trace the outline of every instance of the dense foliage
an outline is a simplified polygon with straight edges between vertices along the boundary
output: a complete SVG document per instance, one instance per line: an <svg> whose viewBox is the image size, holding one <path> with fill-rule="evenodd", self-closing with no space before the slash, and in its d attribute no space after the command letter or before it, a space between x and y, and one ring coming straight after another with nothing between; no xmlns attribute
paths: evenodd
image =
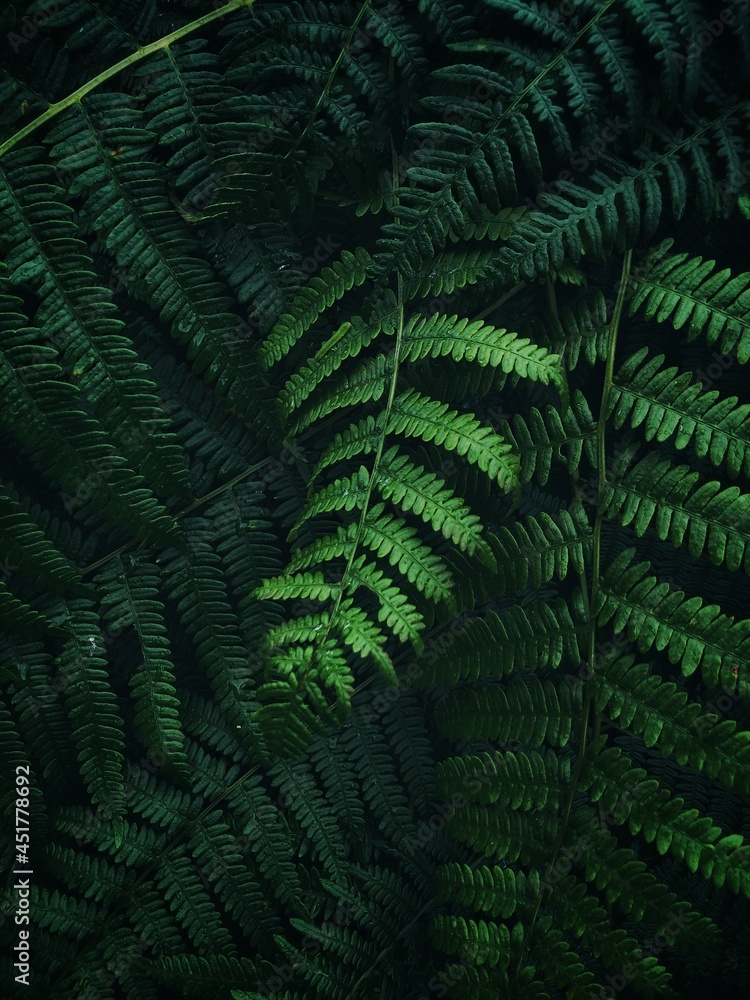
<svg viewBox="0 0 750 1000"><path fill-rule="evenodd" d="M720 9L701 0L366 0L362 3L164 0L22 0L0 12L5 68L0 85L0 424L6 446L0 459L0 802L4 813L2 924L4 994L81 1000L179 998L386 1000L733 995L750 984L750 713L750 400L744 366L750 359L750 9L738 0ZM29 973L12 966L28 928ZM21 892L18 868L34 872Z"/></svg>

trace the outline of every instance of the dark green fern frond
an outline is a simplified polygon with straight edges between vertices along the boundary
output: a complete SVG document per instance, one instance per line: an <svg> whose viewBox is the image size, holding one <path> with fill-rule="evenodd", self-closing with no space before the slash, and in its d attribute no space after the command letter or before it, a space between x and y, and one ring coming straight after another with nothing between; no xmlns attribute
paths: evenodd
<svg viewBox="0 0 750 1000"><path fill-rule="evenodd" d="M66 681L66 706L72 725L72 739L77 749L80 772L93 801L104 815L116 821L123 815L125 807L123 768L124 758L123 723L118 711L116 698L107 679L106 660L102 655L103 641L96 613L92 610L91 603L80 598L67 601L68 614L66 626L72 632L57 661Z"/></svg>
<svg viewBox="0 0 750 1000"><path fill-rule="evenodd" d="M26 509L2 488L0 492L0 549L6 562L14 567L14 571L37 588L41 585L52 591L81 595L87 592L87 588L82 584L79 572L63 553L59 551Z"/></svg>
<svg viewBox="0 0 750 1000"><path fill-rule="evenodd" d="M111 292L98 284L95 268L64 199L64 191L55 183L52 165L38 163L41 149L29 148L5 161L0 206L9 223L6 238L13 250L5 256L10 283L32 286L41 300L33 321L58 350L64 367L69 368L92 412L121 447L134 468L138 468L151 487L175 495L186 495L187 475L184 458L168 428L152 383L142 376L134 378L132 372L136 357L125 335L123 322L117 318Z"/></svg>
<svg viewBox="0 0 750 1000"><path fill-rule="evenodd" d="M417 0L164 2L17 0L0 11L0 203L3 213L0 307L0 647L3 813L13 821L1 846L6 869L29 860L30 995L70 999L314 1000L550 1000L636 994L650 998L747 992L750 597L748 545L747 226L750 210L749 10L714 11L704 0ZM24 906L13 876L0 905L2 943L15 955ZM26 985L8 962L0 973L0 996Z"/></svg>
<svg viewBox="0 0 750 1000"><path fill-rule="evenodd" d="M447 696L436 708L436 723L445 735L461 736L468 739L486 739L506 744L517 740L528 746L539 747L544 742L565 746L570 738L573 722L580 710L580 692L561 683L556 684L549 680L542 682L533 677L527 682L520 680L510 681L503 687L495 685L479 689L468 688Z"/></svg>
<svg viewBox="0 0 750 1000"><path fill-rule="evenodd" d="M580 574L584 572L585 561L590 549L591 526L581 506L576 506L553 517L543 512L535 517L530 515L513 528L502 527L498 532L498 594L524 589L530 582L536 588L555 577L561 580L572 570Z"/></svg>
<svg viewBox="0 0 750 1000"><path fill-rule="evenodd" d="M108 566L97 576L97 584L101 589L105 620L110 628L117 631L131 627L135 629L142 659L132 673L129 682L134 694L136 714L135 722L144 745L151 756L163 757L179 772L187 774L187 762L184 752L184 737L179 722L179 703L176 693L176 679L165 619L165 610L159 598L160 577L157 567L144 561L126 557L111 560Z"/></svg>
<svg viewBox="0 0 750 1000"><path fill-rule="evenodd" d="M41 331L29 328L25 319L19 312L20 300L14 297L3 297L4 338L0 366L0 385L7 401L0 423L11 441L61 487L66 508L70 511L86 506L97 512L105 510L119 525L143 539L163 539L177 535L176 524L134 471L129 470L122 454L118 453L101 425L86 414L80 392L76 386L65 380L54 349L43 342Z"/></svg>
<svg viewBox="0 0 750 1000"><path fill-rule="evenodd" d="M521 457L520 482L525 485L535 477L541 486L547 485L551 471L553 458L566 463L570 471L579 466L584 447L590 459L593 453L593 439L594 421L584 396L576 392L569 408L561 415L554 406L548 406L544 414L533 407L526 419L517 413L511 421L503 420L500 424L501 432Z"/></svg>

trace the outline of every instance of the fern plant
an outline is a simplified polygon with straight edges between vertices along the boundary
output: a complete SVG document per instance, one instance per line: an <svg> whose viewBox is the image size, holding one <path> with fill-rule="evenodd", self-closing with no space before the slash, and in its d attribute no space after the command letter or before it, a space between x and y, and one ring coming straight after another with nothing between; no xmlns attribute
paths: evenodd
<svg viewBox="0 0 750 1000"><path fill-rule="evenodd" d="M0 461L0 644L5 884L1 910L6 993L74 998L225 997L235 1000L622 997L733 993L747 983L750 595L750 410L741 367L750 359L750 263L746 259L750 17L741 5L719 20L701 0L487 0L472 6L451 0L195 4L25 1L0 13L6 52L0 138L0 420L7 446Z"/></svg>

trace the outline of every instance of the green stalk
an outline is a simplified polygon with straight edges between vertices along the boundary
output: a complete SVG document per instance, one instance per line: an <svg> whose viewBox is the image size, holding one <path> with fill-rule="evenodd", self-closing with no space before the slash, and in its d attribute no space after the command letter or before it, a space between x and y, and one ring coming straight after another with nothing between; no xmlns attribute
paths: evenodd
<svg viewBox="0 0 750 1000"><path fill-rule="evenodd" d="M572 776L564 814L519 956L510 986L511 997L535 926L541 904L568 827L574 797L579 781L585 755L594 689L592 681L596 665L596 606L600 589L601 558L602 498L606 481L605 471L606 461L606 418L613 382L617 337L629 281L632 261L632 249L628 249L624 255L619 289L608 331L607 356L605 366L604 380L597 429L597 474L598 480L597 503L592 541L591 582L590 597L584 579L582 589L588 612L588 668L586 680L577 758ZM598 735L599 723L597 719L595 735Z"/></svg>
<svg viewBox="0 0 750 1000"><path fill-rule="evenodd" d="M12 149L21 141L71 106L78 103L93 90L125 69L157 52L167 49L173 44L207 24L235 10L252 5L256 0L230 0L225 5L204 15L147 45L138 48L136 52L124 58L96 76L65 98L51 105L41 114L0 145L0 157Z"/></svg>
<svg viewBox="0 0 750 1000"><path fill-rule="evenodd" d="M404 310L403 276L397 273L397 319L396 342L394 352L393 369L390 382L388 396L384 412L382 432L379 439L362 506L356 533L346 565L339 584L339 589L329 619L328 625L322 637L324 643L327 638L342 600L354 560L357 554L370 504L371 497L377 478L384 448L388 422L396 394L399 371L399 361L403 342ZM393 170L393 192L396 197L398 185L398 167L393 140L391 138Z"/></svg>

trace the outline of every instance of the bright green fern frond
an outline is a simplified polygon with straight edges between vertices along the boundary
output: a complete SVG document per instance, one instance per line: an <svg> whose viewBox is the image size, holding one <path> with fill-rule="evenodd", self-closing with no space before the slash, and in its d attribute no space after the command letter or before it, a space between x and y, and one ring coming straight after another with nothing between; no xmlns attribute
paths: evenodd
<svg viewBox="0 0 750 1000"><path fill-rule="evenodd" d="M690 342L703 332L709 346L718 342L724 355L736 349L738 360L743 363L750 359L750 311L746 305L746 293L750 285L750 274L742 273L733 276L728 267L715 272L715 260L704 261L702 257L692 257L688 252L667 254L674 241L669 239L662 242L643 263L645 273L636 279L635 291L630 304L631 316L641 310L647 318L653 317L660 323L668 322L679 331L687 324L686 337Z"/></svg>
<svg viewBox="0 0 750 1000"><path fill-rule="evenodd" d="M513 372L524 378L562 385L559 357L513 333L486 325L480 321L470 322L455 315L447 316L437 314L428 318L413 316L404 329L403 359L413 361L426 357L450 356L456 361L476 362L483 367L490 365L507 374Z"/></svg>
<svg viewBox="0 0 750 1000"><path fill-rule="evenodd" d="M385 394L393 373L393 358L389 355L380 354L375 357L364 361L350 374L343 375L334 385L323 399L313 401L309 407L291 422L289 433L293 438L310 426L338 409L365 404L370 401L378 401Z"/></svg>
<svg viewBox="0 0 750 1000"><path fill-rule="evenodd" d="M750 618L735 622L733 618L723 615L716 604L705 605L701 597L687 598L682 590L672 590L669 584L649 574L649 562L632 563L635 549L628 549L615 559L605 573L596 611L600 626L611 620L615 632L627 630L628 635L643 653L653 646L658 650L666 650L670 663L680 663L684 676L690 676L700 666L704 683L712 687L721 687L728 692L747 692L750 667Z"/></svg>
<svg viewBox="0 0 750 1000"><path fill-rule="evenodd" d="M579 864L587 881L592 882L597 889L605 892L608 904L615 903L625 914L632 914L635 919L646 921L669 939L675 939L682 950L700 950L719 937L718 930L711 920L703 916L685 900L681 900L653 875L644 861L638 859L630 848L618 846L618 838L599 821L597 813L589 806L578 811L571 821L569 841L581 851Z"/></svg>
<svg viewBox="0 0 750 1000"><path fill-rule="evenodd" d="M667 539L676 547L686 543L691 556L697 559L706 551L713 564L724 564L729 570L750 569L750 494L742 493L738 486L722 490L718 481L701 482L699 474L686 465L675 466L667 460L661 460L658 452L652 452L639 462L614 485L606 487L602 497L602 506L608 516L618 518L625 525L632 524L635 535L642 536L652 525L660 539Z"/></svg>
<svg viewBox="0 0 750 1000"><path fill-rule="evenodd" d="M470 555L477 551L488 566L495 567L495 559L490 548L480 535L481 527L480 519L471 513L459 497L435 474L413 463L394 446L383 453L379 467L376 485L382 496L399 504L404 511L412 511Z"/></svg>
<svg viewBox="0 0 750 1000"><path fill-rule="evenodd" d="M362 542L395 567L428 599L439 600L452 604L451 588L452 577L448 568L442 559L430 550L429 546L419 541L416 529L385 511L385 504L375 504L368 512L362 532Z"/></svg>
<svg viewBox="0 0 750 1000"><path fill-rule="evenodd" d="M744 795L750 788L750 732L737 729L737 723L732 720L719 721L715 714L703 714L701 705L693 701L672 682L664 681L652 672L648 665L635 662L635 656L627 655L608 663L600 662L594 681L596 710L640 736L647 747L655 746L665 755L672 756L681 764L706 773L729 789L735 787Z"/></svg>
<svg viewBox="0 0 750 1000"><path fill-rule="evenodd" d="M292 304L292 312L282 315L261 348L260 357L264 369L268 369L284 357L314 323L322 312L344 296L346 292L363 283L368 275L371 257L364 249L358 248L354 253L344 250L341 255L341 260L323 268L320 275L313 278Z"/></svg>
<svg viewBox="0 0 750 1000"><path fill-rule="evenodd" d="M382 675L390 685L398 686L398 678L391 659L384 649L388 637L383 630L373 623L362 609L356 607L350 599L341 602L336 628L342 641L363 658L371 658L377 665Z"/></svg>
<svg viewBox="0 0 750 1000"><path fill-rule="evenodd" d="M431 400L414 390L408 390L395 399L387 431L421 439L426 442L432 442L458 454L469 462L476 465L491 479L495 479L501 488L510 491L518 481L518 459L511 447L502 437L483 425L469 413L460 413L437 401Z"/></svg>
<svg viewBox="0 0 750 1000"><path fill-rule="evenodd" d="M675 448L682 450L691 444L697 457L707 457L716 466L725 466L731 478L737 478L739 474L750 475L750 404L739 404L736 396L722 397L717 390L703 391L701 384L693 381L692 372L680 372L677 367L663 368L664 354L648 359L648 348L643 348L630 357L620 368L613 388L609 415L618 429L628 420L632 427L642 426L646 440L665 441L672 438Z"/></svg>
<svg viewBox="0 0 750 1000"><path fill-rule="evenodd" d="M374 321L367 325L358 316L353 316L350 320L346 320L325 342L313 358L296 373L292 376L279 394L278 405L285 418L301 406L320 383L327 379L351 356L355 356L372 342L385 326Z"/></svg>
<svg viewBox="0 0 750 1000"><path fill-rule="evenodd" d="M690 871L699 871L720 886L725 884L734 892L750 897L750 875L747 864L750 848L740 835L724 835L724 831L696 809L685 809L683 799L671 796L655 779L649 779L642 768L631 767L631 762L619 748L612 746L605 748L599 739L591 746L583 766L580 788L589 791L593 801L599 802L622 823L627 822L632 832L641 832L647 842L654 842L659 853L671 852L676 859L684 862Z"/></svg>
<svg viewBox="0 0 750 1000"><path fill-rule="evenodd" d="M419 652L423 645L418 632L424 628L424 618L409 601L406 596L380 568L366 561L366 556L360 556L352 565L350 575L353 582L367 588L378 598L380 605L378 619L383 622L403 641L410 641Z"/></svg>

